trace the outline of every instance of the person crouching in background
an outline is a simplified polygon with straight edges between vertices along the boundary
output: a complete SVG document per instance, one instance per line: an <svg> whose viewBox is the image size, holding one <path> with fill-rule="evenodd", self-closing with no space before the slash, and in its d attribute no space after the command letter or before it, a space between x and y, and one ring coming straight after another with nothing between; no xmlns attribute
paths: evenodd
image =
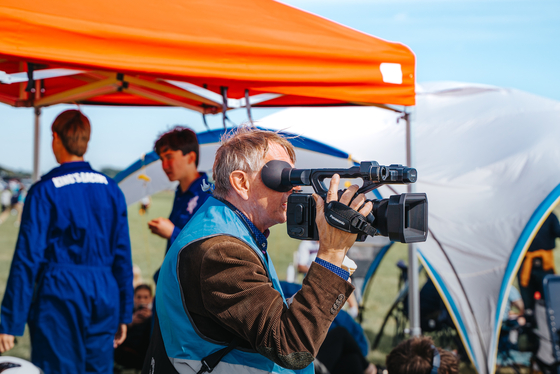
<svg viewBox="0 0 560 374"><path fill-rule="evenodd" d="M149 343L152 323L152 302L153 296L151 287L146 284L139 284L134 291L134 309L132 321L128 326L128 332L126 340L115 350L115 358L116 368L115 372L119 372L117 366L122 366L122 369L134 369L141 370Z"/></svg>

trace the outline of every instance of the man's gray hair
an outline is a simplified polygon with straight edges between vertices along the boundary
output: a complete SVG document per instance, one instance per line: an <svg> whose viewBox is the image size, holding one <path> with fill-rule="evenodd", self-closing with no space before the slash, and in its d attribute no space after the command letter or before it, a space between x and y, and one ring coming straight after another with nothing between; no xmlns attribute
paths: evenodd
<svg viewBox="0 0 560 374"><path fill-rule="evenodd" d="M215 185L214 196L220 198L226 198L231 189L230 178L230 174L236 170L240 170L250 174L260 171L264 164L264 160L269 149L270 143L275 143L283 147L286 151L292 162L295 163L296 156L295 151L291 143L285 138L276 132L271 131L261 130L253 126L243 125L225 133L221 140L221 145L217 151L213 168L213 177Z"/></svg>

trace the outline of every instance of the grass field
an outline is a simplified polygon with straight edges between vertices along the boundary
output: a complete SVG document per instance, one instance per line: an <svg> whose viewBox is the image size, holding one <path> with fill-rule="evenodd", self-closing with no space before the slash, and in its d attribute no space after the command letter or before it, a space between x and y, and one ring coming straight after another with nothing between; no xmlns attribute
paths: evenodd
<svg viewBox="0 0 560 374"><path fill-rule="evenodd" d="M150 219L162 216L167 217L171 210L173 196L172 192L163 192L153 196L151 207L145 215L139 215L139 204L129 206L129 224L134 264L139 266L145 281L152 283L152 276L162 262L166 244L165 240L151 234L147 227L147 223ZM398 279L399 271L395 265L397 261L401 259L407 262L407 246L400 244L393 246L384 259L372 283L369 288L362 326L371 342L377 334L384 317L398 292ZM279 225L272 228L269 240L269 252L274 262L278 274L281 279L285 278L287 268L292 259L292 253L298 249L299 241L289 238L286 233L286 225ZM10 265L17 238L18 229L14 226L15 216L11 217L0 226L0 298L3 297ZM385 329L379 350L370 352L368 359L376 364L384 364L385 357L392 347L392 342L395 329L394 323L390 322ZM29 359L30 355L29 337L27 331L25 335L18 339L18 344L8 355ZM461 372L472 372L470 368L463 368Z"/></svg>

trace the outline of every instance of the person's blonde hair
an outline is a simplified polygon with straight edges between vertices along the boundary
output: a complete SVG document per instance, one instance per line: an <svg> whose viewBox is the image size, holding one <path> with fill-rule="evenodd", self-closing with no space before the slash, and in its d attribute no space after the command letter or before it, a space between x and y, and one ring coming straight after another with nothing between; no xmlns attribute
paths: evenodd
<svg viewBox="0 0 560 374"><path fill-rule="evenodd" d="M217 151L213 167L213 177L215 185L214 196L220 198L226 198L231 188L229 177L233 171L240 170L250 174L257 172L263 167L265 158L271 143L276 143L285 149L292 162L295 163L296 157L294 148L290 142L279 134L272 131L261 130L253 126L245 125L236 128L224 134L221 140L221 145Z"/></svg>
<svg viewBox="0 0 560 374"><path fill-rule="evenodd" d="M90 137L91 129L89 119L78 110L67 110L58 115L52 125L52 132L57 133L60 138L65 149L71 154L80 157L85 154Z"/></svg>

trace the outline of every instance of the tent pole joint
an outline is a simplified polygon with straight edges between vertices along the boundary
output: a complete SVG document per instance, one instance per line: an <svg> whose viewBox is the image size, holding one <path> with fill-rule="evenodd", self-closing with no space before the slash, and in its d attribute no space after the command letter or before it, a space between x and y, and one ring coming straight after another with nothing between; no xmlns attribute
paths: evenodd
<svg viewBox="0 0 560 374"><path fill-rule="evenodd" d="M123 79L125 77L123 73L117 73L116 78L120 83L120 84L117 89L118 92L123 92L123 89L128 89L129 87L129 82Z"/></svg>

